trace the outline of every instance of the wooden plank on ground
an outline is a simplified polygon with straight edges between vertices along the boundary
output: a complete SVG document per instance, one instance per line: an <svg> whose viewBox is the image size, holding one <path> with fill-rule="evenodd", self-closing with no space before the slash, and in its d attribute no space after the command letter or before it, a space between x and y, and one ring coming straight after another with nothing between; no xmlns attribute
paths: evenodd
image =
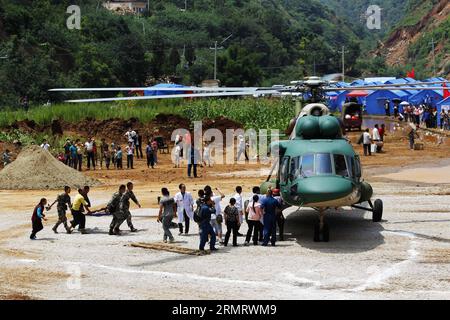
<svg viewBox="0 0 450 320"><path fill-rule="evenodd" d="M176 253L192 255L201 256L209 253L209 251L201 252L203 251L187 248L181 247L175 244L165 243L160 242L152 243L144 243L140 242L138 243L132 243L131 245L132 247L136 247L155 250L166 251Z"/></svg>

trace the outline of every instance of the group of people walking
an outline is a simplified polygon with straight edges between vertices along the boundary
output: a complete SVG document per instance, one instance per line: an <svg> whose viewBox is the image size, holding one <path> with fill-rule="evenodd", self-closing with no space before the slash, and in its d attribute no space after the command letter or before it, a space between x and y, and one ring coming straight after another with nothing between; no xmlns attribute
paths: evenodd
<svg viewBox="0 0 450 320"><path fill-rule="evenodd" d="M195 202L191 193L187 192L185 184L180 184L178 193L171 197L168 188L162 188L161 192L158 222L161 222L164 233L163 242L174 242L174 237L170 229L178 227L180 236L189 234L192 219L198 224L200 237L199 250L204 251L208 241L211 252L217 250L216 243L227 246L232 235L232 246L238 246L238 236L245 236L244 245L249 245L251 240L254 245L268 246L269 242L274 246L276 242L276 228L278 224L280 240L283 240L284 226L284 217L282 213L284 206L278 189L268 190L265 195L261 195L259 187L254 187L252 196L247 200L243 199L241 185L235 188L236 193L232 195L227 206L222 210L221 202L225 197L224 193L218 188L213 191L209 185L198 191ZM244 221L249 225L246 235L240 233L239 231ZM173 222L173 218L178 218L178 225ZM226 227L226 233L223 235L223 223Z"/></svg>
<svg viewBox="0 0 450 320"><path fill-rule="evenodd" d="M213 191L209 185L198 191L198 195L195 200L184 184L179 184L179 191L172 197L167 188L162 188L159 203L160 208L157 221L162 224L164 242L171 242L175 240L171 230L175 228L179 231L178 236L187 236L191 230L192 221L198 225L199 233L199 250L204 251L207 243L212 251L217 250L216 243L227 246L231 238L232 246L238 246L238 236L244 237L243 245L247 246L251 243L266 246L270 244L274 247L277 240L276 233L278 224L279 240L284 240L284 217L282 211L285 208L278 189L269 189L266 194L260 194L260 187L254 187L252 195L247 199L243 198L241 186L237 186L226 207L222 209L221 203L226 196L218 187ZM52 228L53 232L58 233L58 228L63 225L67 233L71 234L77 227L81 234L89 233L86 230L86 215L91 215L97 212L91 210L91 202L89 198L90 187L79 188L77 194L72 201L70 196L71 188L66 186L63 193L58 195L52 204L48 205L46 198L42 198L33 210L31 239L36 239L36 234L43 229L42 220L47 220L45 212L50 210L56 205L58 217L56 224ZM130 205L132 200L140 209L141 205L133 192L134 184L130 182L125 185L120 185L118 191L114 193L104 209L97 210L111 215L112 219L109 228L109 235L121 235L120 227L125 221L132 232L139 231L133 226ZM245 235L239 232L244 222L249 226ZM70 222L67 218L67 212L69 208L73 218ZM223 231L223 223L227 227L224 235ZM173 222L174 218L178 218L178 223Z"/></svg>
<svg viewBox="0 0 450 320"><path fill-rule="evenodd" d="M58 227L62 224L69 235L78 227L78 231L82 234L86 234L86 214L93 214L96 212L91 210L91 202L88 195L90 191L90 186L78 189L78 193L72 201L70 196L71 188L67 185L62 192L51 205L47 206L47 199L43 197L34 209L32 216L32 232L30 236L32 240L36 239L36 234L43 229L42 219L46 221L45 210L50 211L55 204L57 209L58 219L52 229L54 233L58 233ZM134 186L132 182L128 182L127 185L120 185L118 192L115 192L105 208L100 209L99 211L104 211L112 215L112 219L109 232L110 235L121 235L120 226L126 221L131 232L139 231L133 226L130 208L130 199L140 208L141 206L133 191ZM67 217L67 212L69 208L73 218L69 223Z"/></svg>

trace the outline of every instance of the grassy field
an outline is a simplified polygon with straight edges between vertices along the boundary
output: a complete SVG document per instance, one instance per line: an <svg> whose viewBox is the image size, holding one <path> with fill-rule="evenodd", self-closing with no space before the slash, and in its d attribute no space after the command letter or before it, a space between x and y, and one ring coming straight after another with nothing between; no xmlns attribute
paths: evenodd
<svg viewBox="0 0 450 320"><path fill-rule="evenodd" d="M193 121L224 116L240 123L246 128L285 129L288 122L295 114L295 105L290 99L249 99L193 100L189 101L183 100L170 100L139 102L135 101L115 103L67 104L58 104L47 106L39 106L30 108L28 112L21 110L3 110L0 120L0 127L8 126L14 122L26 119L33 120L37 123L43 125L49 124L55 119L63 120L72 123L87 118L102 120L115 118L124 119L137 118L144 123L152 120L159 114L175 114L183 116Z"/></svg>

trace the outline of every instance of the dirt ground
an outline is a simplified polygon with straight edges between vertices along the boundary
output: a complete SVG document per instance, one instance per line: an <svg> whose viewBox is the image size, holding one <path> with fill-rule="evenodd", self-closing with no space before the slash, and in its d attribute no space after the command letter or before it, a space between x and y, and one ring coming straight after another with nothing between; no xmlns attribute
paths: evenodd
<svg viewBox="0 0 450 320"><path fill-rule="evenodd" d="M56 219L55 209L48 213L49 220L35 242L29 240L31 210L41 196L53 200L59 191L0 191L0 299L178 299L182 297L189 299L333 299L362 299L450 299L450 142L448 138L438 145L437 137L425 136L425 151L411 151L401 133L391 132L387 138L384 153L362 158L364 178L373 185L376 197L384 201L384 220L380 223L372 223L370 213L351 211L347 208L329 212L328 219L331 230L329 243L316 243L312 241L316 214L308 209L289 208L285 213L287 241L279 242L277 247L219 247L218 253L199 257L185 254L131 247L130 243L143 242L152 243L161 241L163 233L155 218L157 211L157 197L162 186L167 186L173 195L182 181L193 194L206 184L221 188L227 196L222 205L228 201L236 185L243 185L245 197L250 194L251 187L260 184L269 168L258 165L222 165L211 168L200 168L200 178L188 180L185 168L173 168L167 155L160 155L160 163L154 170L146 168L144 160L138 160L135 170L99 170L86 173L104 182L104 186L93 189L90 195L94 208L102 208L120 183L132 181L136 184L135 193L143 205L141 210L132 205L135 226L141 231L137 233L124 232L120 237L107 235L110 217L87 217L87 226L90 232L86 235L61 233L56 235L50 230ZM173 230L178 246L195 249L198 245L197 227L194 222L189 236L180 236ZM350 133L351 140L356 141L360 133ZM240 232L246 232L245 223ZM360 152L361 146L354 146Z"/></svg>

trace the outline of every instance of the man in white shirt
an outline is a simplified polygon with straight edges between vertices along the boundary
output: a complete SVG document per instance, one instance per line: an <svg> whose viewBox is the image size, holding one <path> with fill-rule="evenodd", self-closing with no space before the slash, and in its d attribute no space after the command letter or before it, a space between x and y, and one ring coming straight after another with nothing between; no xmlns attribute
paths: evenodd
<svg viewBox="0 0 450 320"><path fill-rule="evenodd" d="M43 142L40 147L45 150L47 151L49 150L50 146L47 142L47 140L43 140Z"/></svg>
<svg viewBox="0 0 450 320"><path fill-rule="evenodd" d="M246 150L246 144L245 139L243 135L239 135L238 138L238 152L236 161L239 161L242 154L244 154L246 160L249 160L248 157Z"/></svg>
<svg viewBox="0 0 450 320"><path fill-rule="evenodd" d="M240 222L238 229L239 231L239 228L242 224L244 219L244 214L243 201L241 193L242 193L242 188L241 186L237 186L235 190L236 190L236 194L232 197L236 200L236 204L235 205L238 210ZM238 236L244 236L239 232L238 230Z"/></svg>
<svg viewBox="0 0 450 320"><path fill-rule="evenodd" d="M129 128L127 132L125 134L128 143L131 142L132 142L134 146L135 144L136 132L130 128Z"/></svg>
<svg viewBox="0 0 450 320"><path fill-rule="evenodd" d="M363 145L364 155L367 156L367 155L371 156L371 146L372 140L369 131L368 127L363 134Z"/></svg>
<svg viewBox="0 0 450 320"><path fill-rule="evenodd" d="M91 165L91 161L94 169L95 171L95 164L94 145L94 140L95 139L91 138L85 143L85 148L87 156L87 169L90 170Z"/></svg>
<svg viewBox="0 0 450 320"><path fill-rule="evenodd" d="M372 130L372 135L373 141L380 141L381 139L379 132L378 124L375 124L373 131Z"/></svg>
<svg viewBox="0 0 450 320"><path fill-rule="evenodd" d="M184 184L180 184L179 187L180 192L177 193L174 198L176 202L177 207L177 211L179 231L179 235L183 235L183 223L185 223L185 231L184 229L186 235L189 233L190 219L193 219L193 209L194 201L190 192L186 192L186 187Z"/></svg>
<svg viewBox="0 0 450 320"><path fill-rule="evenodd" d="M377 146L377 152L381 152L381 136L379 132L379 128L378 124L375 124L372 134L373 141Z"/></svg>

